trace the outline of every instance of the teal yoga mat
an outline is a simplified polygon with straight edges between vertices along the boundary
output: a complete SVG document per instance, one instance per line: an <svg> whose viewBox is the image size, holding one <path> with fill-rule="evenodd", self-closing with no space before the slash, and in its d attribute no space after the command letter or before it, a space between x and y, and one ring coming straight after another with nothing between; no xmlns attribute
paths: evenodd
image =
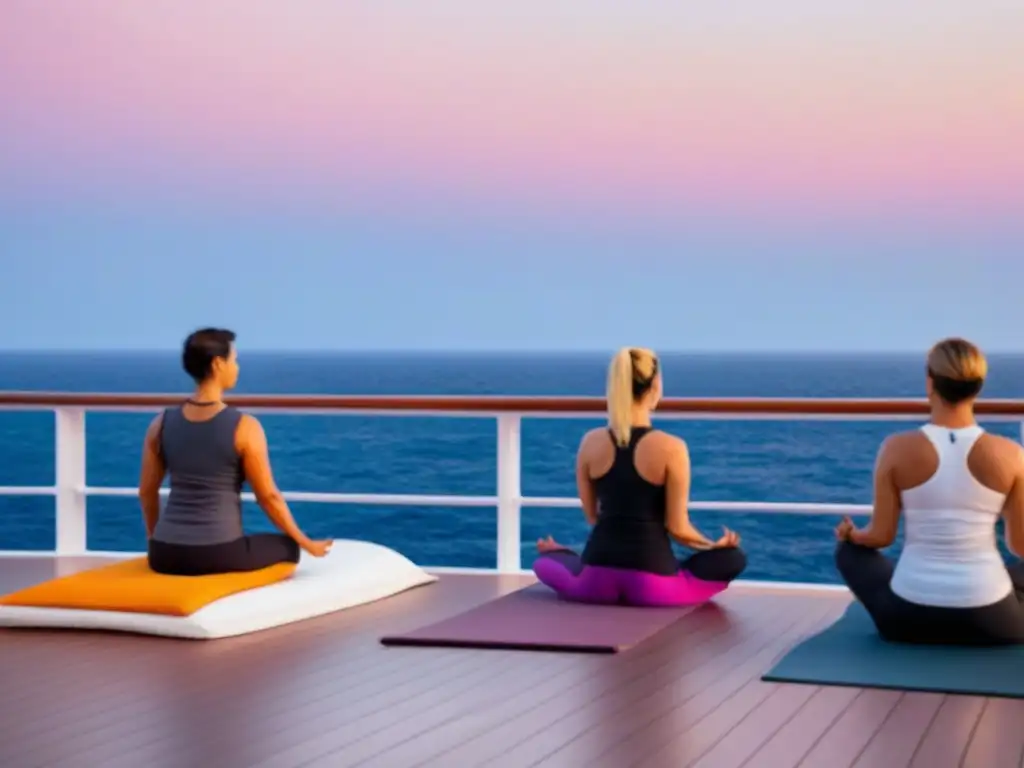
<svg viewBox="0 0 1024 768"><path fill-rule="evenodd" d="M985 648L913 645L890 643L880 638L868 614L859 602L854 602L837 622L793 648L763 677L765 681L847 686L1019 698L1024 698L1024 645Z"/></svg>

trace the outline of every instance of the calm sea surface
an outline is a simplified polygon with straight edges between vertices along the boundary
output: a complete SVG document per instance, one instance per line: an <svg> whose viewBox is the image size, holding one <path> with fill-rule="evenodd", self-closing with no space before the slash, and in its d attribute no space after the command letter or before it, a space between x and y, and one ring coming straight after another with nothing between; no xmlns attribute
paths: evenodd
<svg viewBox="0 0 1024 768"><path fill-rule="evenodd" d="M285 490L364 493L493 494L495 489L495 422L490 419L469 419L263 415L278 483ZM693 459L694 500L868 503L873 458L883 435L906 424L845 422L667 421L662 426L687 438ZM601 395L607 357L587 354L243 354L240 393ZM710 356L666 355L663 359L668 396L911 397L922 394L923 361L921 355L801 356ZM495 510L294 504L293 513L311 535L369 539L390 546L422 564L491 567L495 564ZM182 392L189 387L174 353L6 354L0 354L0 389ZM695 521L712 536L725 522L740 532L750 557L749 578L836 582L831 560L833 518L775 514L724 515L696 512ZM523 426L523 492L535 496L573 496L573 454L581 433L599 421L529 419ZM53 485L53 413L0 413L0 485ZM88 415L88 483L95 486L132 486L136 483L141 439L151 415L97 414ZM0 549L48 549L54 546L53 499L0 497ZM144 531L134 499L89 498L88 543L94 549L138 550L144 548ZM530 508L523 511L524 565L533 561L532 541L545 534L578 545L587 532L578 510ZM993 356L986 396L1024 398L1024 356ZM270 528L255 505L245 511L251 529ZM991 430L1020 439L1020 424L990 424Z"/></svg>

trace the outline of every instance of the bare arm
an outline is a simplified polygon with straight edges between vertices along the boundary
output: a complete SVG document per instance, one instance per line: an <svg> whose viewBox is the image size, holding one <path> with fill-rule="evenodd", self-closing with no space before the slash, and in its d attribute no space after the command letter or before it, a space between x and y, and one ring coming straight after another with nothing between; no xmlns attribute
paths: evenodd
<svg viewBox="0 0 1024 768"><path fill-rule="evenodd" d="M1014 555L1020 558L1024 558L1024 450L1018 447L1016 451L1014 481L1005 501L1002 514L1005 522L1005 537L1007 546Z"/></svg>
<svg viewBox="0 0 1024 768"><path fill-rule="evenodd" d="M236 445L242 459L244 473L260 506L274 524L284 533L292 538L305 550L311 542L297 525L286 502L275 483L270 464L268 447L264 430L258 420L251 416L246 415L241 418L236 436Z"/></svg>
<svg viewBox="0 0 1024 768"><path fill-rule="evenodd" d="M587 433L583 438L578 449L576 460L576 480L578 495L581 501L584 516L588 524L592 526L596 524L598 516L598 508L596 494L589 473L589 468L586 456L587 451L585 447L592 433Z"/></svg>
<svg viewBox="0 0 1024 768"><path fill-rule="evenodd" d="M715 543L707 539L692 523L688 514L688 505L691 481L691 465L687 446L682 440L673 443L667 466L665 486L666 490L666 527L671 538L682 545L697 549L710 549Z"/></svg>
<svg viewBox="0 0 1024 768"><path fill-rule="evenodd" d="M159 414L149 425L144 439L138 493L148 540L152 537L159 515L160 508L159 491L166 473L166 468L160 447L160 440L162 428L163 414Z"/></svg>
<svg viewBox="0 0 1024 768"><path fill-rule="evenodd" d="M884 441L877 456L874 474L874 501L871 521L865 530L856 529L851 532L850 539L852 543L871 548L880 549L890 546L895 540L902 508L899 490L894 481L895 455L894 441L890 438Z"/></svg>

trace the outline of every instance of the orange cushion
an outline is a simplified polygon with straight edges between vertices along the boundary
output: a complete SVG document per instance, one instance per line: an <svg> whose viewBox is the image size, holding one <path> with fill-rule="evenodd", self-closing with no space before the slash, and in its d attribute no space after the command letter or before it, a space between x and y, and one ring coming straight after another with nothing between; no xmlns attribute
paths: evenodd
<svg viewBox="0 0 1024 768"><path fill-rule="evenodd" d="M219 599L233 594L283 581L294 573L296 566L291 563L278 564L256 571L199 576L176 576L157 574L149 568L145 556L64 576L0 597L0 605L143 613L177 616L188 616Z"/></svg>

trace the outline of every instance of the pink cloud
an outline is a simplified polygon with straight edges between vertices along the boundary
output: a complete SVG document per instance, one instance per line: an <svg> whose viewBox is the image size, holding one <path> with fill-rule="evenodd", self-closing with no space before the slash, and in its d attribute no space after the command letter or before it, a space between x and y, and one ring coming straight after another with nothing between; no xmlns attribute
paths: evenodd
<svg viewBox="0 0 1024 768"><path fill-rule="evenodd" d="M465 30L455 23L316 3L291 11L264 2L187 4L155 0L142 6L86 1L47 7L16 3L0 40L0 101L9 107L7 143L0 145L0 165L54 184L193 184L217 195L274 195L287 188L359 190L386 195L444 194L536 206L643 211L696 203L727 208L809 211L920 209L1012 211L1024 204L1024 102L1016 88L1024 73L1003 37L901 40L892 30L858 50L837 45L838 28L824 20L818 35L794 36L765 23L753 32L726 28L701 37L676 23L675 35L643 36L634 29L617 36L615 28L530 35L528 26L505 32L464 10Z"/></svg>

